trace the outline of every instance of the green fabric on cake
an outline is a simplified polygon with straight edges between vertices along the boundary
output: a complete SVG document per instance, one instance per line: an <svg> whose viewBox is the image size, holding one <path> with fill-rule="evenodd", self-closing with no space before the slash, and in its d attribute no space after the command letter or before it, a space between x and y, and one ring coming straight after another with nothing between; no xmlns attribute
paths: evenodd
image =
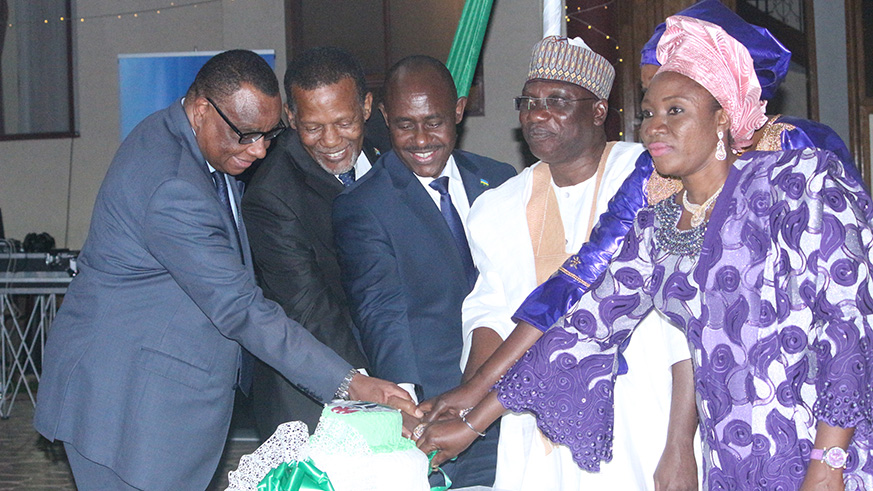
<svg viewBox="0 0 873 491"><path fill-rule="evenodd" d="M323 410L321 417L322 421L327 420L338 421L351 427L361 435L374 453L387 453L415 448L415 443L401 436L402 420L400 412L396 409L374 403L353 401L355 402L342 402L327 404Z"/></svg>
<svg viewBox="0 0 873 491"><path fill-rule="evenodd" d="M307 460L302 462L283 463L268 473L258 485L257 491L335 491L335 490L327 475L318 469L308 458Z"/></svg>

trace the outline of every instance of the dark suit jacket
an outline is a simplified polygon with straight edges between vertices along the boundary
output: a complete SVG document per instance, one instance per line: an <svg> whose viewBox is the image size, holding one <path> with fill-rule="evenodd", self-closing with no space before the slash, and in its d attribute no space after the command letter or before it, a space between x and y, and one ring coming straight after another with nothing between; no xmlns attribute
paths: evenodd
<svg viewBox="0 0 873 491"><path fill-rule="evenodd" d="M366 360L353 333L354 329L346 296L343 290L331 223L332 200L345 189L338 179L321 168L308 154L295 131L287 131L280 136L247 187L241 204L251 245L256 277L266 297L279 303L289 317L299 322L318 339L355 367L367 367ZM253 399L254 415L262 440L268 438L280 423L295 420L304 421L313 432L324 407L299 391L272 368L262 363L256 363L254 374ZM364 152L372 163L377 160L377 151L365 138Z"/></svg>
<svg viewBox="0 0 873 491"><path fill-rule="evenodd" d="M466 277L462 260L446 222L433 200L416 177L392 151L383 155L368 174L334 200L333 221L344 285L353 306L353 316L374 375L396 382L415 383L420 397L431 398L459 385L461 377L460 360L462 345L461 305L471 288ZM496 458L496 431L491 431L487 437L475 443L453 463L444 464L443 467L458 487L493 484ZM470 204L487 188L498 186L517 172L509 165L462 151L454 151L454 156Z"/></svg>
<svg viewBox="0 0 873 491"><path fill-rule="evenodd" d="M448 227L437 206L411 171L407 169L392 151L382 156L370 172L335 200L333 218L345 286L354 309L353 313L363 345L375 375L396 382L411 382L420 387L424 398L434 397L458 385L461 375L459 364L462 345L461 322L461 305L470 288L465 276L463 264ZM486 189L497 186L516 173L510 165L461 151L454 151L454 155L470 204Z"/></svg>
<svg viewBox="0 0 873 491"><path fill-rule="evenodd" d="M48 336L34 425L48 439L68 442L87 458L112 469L129 484L146 489L205 489L217 466L229 427L242 345L254 355L279 369L287 378L305 386L319 398L329 400L351 367L285 314L279 305L264 298L254 279L245 226L240 226L241 251L229 213L221 204L180 101L148 117L122 142L98 194L89 233L78 260L79 274L73 281ZM235 186L230 186L237 204L240 196Z"/></svg>

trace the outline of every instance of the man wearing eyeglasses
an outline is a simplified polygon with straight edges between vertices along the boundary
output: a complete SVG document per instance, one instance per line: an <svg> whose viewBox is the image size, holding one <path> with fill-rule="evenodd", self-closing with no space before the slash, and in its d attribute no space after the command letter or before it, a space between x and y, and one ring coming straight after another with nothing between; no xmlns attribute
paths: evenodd
<svg viewBox="0 0 873 491"><path fill-rule="evenodd" d="M266 299L255 283L245 226L239 215L240 194L233 178L264 154L272 139L282 132L281 101L275 76L264 60L250 51L233 50L215 56L203 66L183 99L145 119L121 144L98 194L89 235L79 258L79 275L73 280L47 340L34 425L47 439L63 441L78 489L206 489L218 464L230 423L235 387L246 391L250 378L247 350L322 401L336 397L391 402L414 412L407 394L394 384L361 375L296 322L287 318L279 305Z"/></svg>
<svg viewBox="0 0 873 491"><path fill-rule="evenodd" d="M607 141L603 125L608 113L608 98L615 72L607 60L588 48L581 40L550 36L536 44L532 54L528 79L515 103L525 141L539 161L497 189L482 196L471 209L468 221L471 252L481 277L463 305L464 349L462 360L465 385L423 407L433 419L448 411L474 406L513 363L533 344L541 332L528 325L516 329L515 311L535 287L550 277L569 257L588 241L592 229L640 158L648 159L641 144ZM614 459L595 474L577 467L568 448L546 439L537 428L536 420L530 413L506 413L501 421L495 490L653 489L653 476L665 445L671 398L671 365L690 357L683 334L654 314L644 320L624 354L629 368L616 385ZM565 389L573 397L573 382L568 380ZM598 260L609 262L608 254Z"/></svg>
<svg viewBox="0 0 873 491"><path fill-rule="evenodd" d="M284 77L287 116L293 129L279 136L247 187L242 207L252 247L255 273L266 297L278 302L292 319L297 320L318 339L354 366L364 368L367 363L355 337L348 301L343 290L331 223L332 201L342 190L367 173L381 152L366 136L365 125L372 110L372 94L368 91L361 64L349 53L336 47L318 47L303 52L290 63ZM252 392L253 412L262 441L272 435L278 424L293 420L304 421L313 431L319 420L323 407L292 385L279 373L265 364L256 361Z"/></svg>

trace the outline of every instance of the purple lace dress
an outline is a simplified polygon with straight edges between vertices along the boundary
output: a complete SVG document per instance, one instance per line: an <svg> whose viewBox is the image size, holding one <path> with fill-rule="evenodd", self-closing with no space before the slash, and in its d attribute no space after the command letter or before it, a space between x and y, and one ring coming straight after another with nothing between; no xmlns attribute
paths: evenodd
<svg viewBox="0 0 873 491"><path fill-rule="evenodd" d="M614 382L620 345L652 307L664 312L686 334L692 354L704 458L704 484L709 489L798 489L804 477L818 422L856 429L845 474L847 489L873 489L871 434L873 430L873 329L873 299L870 288L873 203L830 152L807 149L782 152L749 152L735 163L700 241L675 231L676 205L670 199L640 212L632 229L607 271L552 330L548 331L497 385L498 398L508 410L533 412L543 433L553 441L567 445L581 468L597 471L601 460L611 460Z"/></svg>

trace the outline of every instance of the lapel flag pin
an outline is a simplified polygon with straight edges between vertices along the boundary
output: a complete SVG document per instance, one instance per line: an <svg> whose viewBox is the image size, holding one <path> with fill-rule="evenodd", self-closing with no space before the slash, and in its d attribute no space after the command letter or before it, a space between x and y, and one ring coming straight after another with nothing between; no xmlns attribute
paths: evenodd
<svg viewBox="0 0 873 491"><path fill-rule="evenodd" d="M485 187L487 187L489 186L489 182L488 181L484 179L480 179L480 184Z"/></svg>

